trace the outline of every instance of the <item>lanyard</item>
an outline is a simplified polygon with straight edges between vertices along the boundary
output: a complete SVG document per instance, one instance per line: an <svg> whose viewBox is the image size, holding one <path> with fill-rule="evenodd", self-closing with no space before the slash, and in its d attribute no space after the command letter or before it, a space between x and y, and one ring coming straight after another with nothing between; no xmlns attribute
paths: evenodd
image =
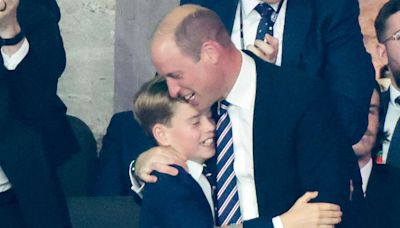
<svg viewBox="0 0 400 228"><path fill-rule="evenodd" d="M243 6L242 1L244 0L239 0L240 14L240 35L241 49L244 50L244 42L243 25ZM283 4L284 0L280 0L277 10L273 12L273 13L271 16L272 26L274 25L276 21L280 11Z"/></svg>

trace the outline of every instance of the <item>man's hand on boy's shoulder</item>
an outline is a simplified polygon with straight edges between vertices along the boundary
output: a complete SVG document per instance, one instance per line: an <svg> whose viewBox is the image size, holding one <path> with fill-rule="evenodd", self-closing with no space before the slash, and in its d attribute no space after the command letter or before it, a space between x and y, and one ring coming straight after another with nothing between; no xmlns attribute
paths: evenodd
<svg viewBox="0 0 400 228"><path fill-rule="evenodd" d="M178 170L170 165L175 164L187 169L186 164L186 158L179 153L171 147L156 146L140 154L135 163L135 174L142 180L147 183L153 183L157 181L157 177L150 174L154 171L156 171L174 176L178 175Z"/></svg>

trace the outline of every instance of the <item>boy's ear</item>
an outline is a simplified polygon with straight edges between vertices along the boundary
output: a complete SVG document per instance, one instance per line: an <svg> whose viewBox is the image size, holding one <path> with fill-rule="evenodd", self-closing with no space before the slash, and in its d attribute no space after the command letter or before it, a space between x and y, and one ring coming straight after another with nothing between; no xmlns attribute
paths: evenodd
<svg viewBox="0 0 400 228"><path fill-rule="evenodd" d="M388 58L386 48L384 44L378 43L376 47L376 50L381 62L383 65L387 65L388 63Z"/></svg>
<svg viewBox="0 0 400 228"><path fill-rule="evenodd" d="M153 126L152 131L153 136L156 140L159 145L162 146L167 146L171 145L169 143L167 131L167 127L165 125L157 123Z"/></svg>

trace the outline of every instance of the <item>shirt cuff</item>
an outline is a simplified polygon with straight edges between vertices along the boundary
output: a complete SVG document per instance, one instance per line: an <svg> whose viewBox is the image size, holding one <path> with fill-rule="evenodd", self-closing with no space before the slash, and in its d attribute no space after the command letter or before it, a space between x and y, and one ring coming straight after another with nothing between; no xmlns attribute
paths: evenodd
<svg viewBox="0 0 400 228"><path fill-rule="evenodd" d="M276 228L284 228L282 222L280 218L280 216L277 216L272 219L273 227Z"/></svg>
<svg viewBox="0 0 400 228"><path fill-rule="evenodd" d="M131 189L132 190L141 198L143 198L143 194L142 191L145 185L145 183L138 178L135 174L135 170L134 166L135 164L135 160L134 160L130 163L129 170L129 175L132 186Z"/></svg>
<svg viewBox="0 0 400 228"><path fill-rule="evenodd" d="M29 43L27 39L25 37L23 43L21 46L15 53L10 56L5 53L4 51L4 47L1 48L1 53L3 60L5 68L9 70L15 70L17 67L22 61L25 58L29 51Z"/></svg>

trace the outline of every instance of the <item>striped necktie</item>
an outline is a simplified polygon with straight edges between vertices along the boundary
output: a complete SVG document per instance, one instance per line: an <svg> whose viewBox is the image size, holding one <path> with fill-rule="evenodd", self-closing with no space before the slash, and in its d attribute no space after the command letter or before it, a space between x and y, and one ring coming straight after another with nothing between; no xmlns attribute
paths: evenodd
<svg viewBox="0 0 400 228"><path fill-rule="evenodd" d="M233 166L234 162L233 143L231 122L228 114L227 109L230 104L226 100L220 102L218 108L219 118L216 129L217 143L217 148L216 146L217 154L217 200L218 214L217 225L222 226L233 224L238 224L242 222L239 203L239 199L236 178Z"/></svg>

